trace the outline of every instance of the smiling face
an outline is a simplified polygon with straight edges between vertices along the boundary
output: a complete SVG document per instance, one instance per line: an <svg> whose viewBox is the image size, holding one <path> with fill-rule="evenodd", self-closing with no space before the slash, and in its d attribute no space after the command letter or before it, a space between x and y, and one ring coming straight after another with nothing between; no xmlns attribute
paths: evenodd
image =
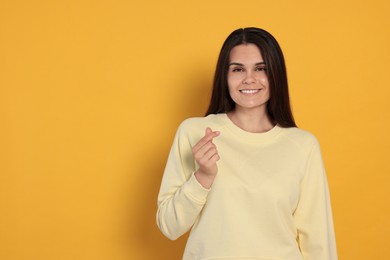
<svg viewBox="0 0 390 260"><path fill-rule="evenodd" d="M242 44L232 48L231 52L230 52L229 67L227 78L228 83L229 93L232 99L236 103L235 109L236 111L246 109L258 109L266 113L266 105L270 97L269 84L266 72L266 65L258 48L255 44Z"/></svg>

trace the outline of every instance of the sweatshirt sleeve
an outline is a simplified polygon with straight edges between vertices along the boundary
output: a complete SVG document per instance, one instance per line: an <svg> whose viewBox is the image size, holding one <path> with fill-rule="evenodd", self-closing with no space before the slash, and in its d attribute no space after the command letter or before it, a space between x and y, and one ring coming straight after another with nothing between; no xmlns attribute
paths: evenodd
<svg viewBox="0 0 390 260"><path fill-rule="evenodd" d="M294 219L297 227L299 244L304 260L337 260L337 254L335 238L329 192L326 175L318 142L316 140L310 152L306 167L305 175L301 183L301 189L299 201L297 208L294 214Z"/></svg>
<svg viewBox="0 0 390 260"><path fill-rule="evenodd" d="M188 136L183 129L183 123L177 131L168 159L164 173L158 197L157 224L162 233L170 239L175 240L189 230L195 222L204 206L209 190L204 188L197 180L194 175L195 170L195 162L192 155L192 148Z"/></svg>

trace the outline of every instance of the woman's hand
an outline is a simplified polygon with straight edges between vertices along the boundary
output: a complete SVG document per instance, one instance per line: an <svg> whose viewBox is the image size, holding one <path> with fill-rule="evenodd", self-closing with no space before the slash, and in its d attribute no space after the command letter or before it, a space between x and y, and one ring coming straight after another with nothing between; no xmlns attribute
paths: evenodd
<svg viewBox="0 0 390 260"><path fill-rule="evenodd" d="M212 131L208 126L205 132L205 136L201 139L198 142L192 149L192 152L195 159L199 166L199 169L195 172L195 176L201 185L206 188L210 188L213 182L218 170L216 162L220 159L217 149L215 145L212 141L215 137L219 136L220 132L218 131Z"/></svg>

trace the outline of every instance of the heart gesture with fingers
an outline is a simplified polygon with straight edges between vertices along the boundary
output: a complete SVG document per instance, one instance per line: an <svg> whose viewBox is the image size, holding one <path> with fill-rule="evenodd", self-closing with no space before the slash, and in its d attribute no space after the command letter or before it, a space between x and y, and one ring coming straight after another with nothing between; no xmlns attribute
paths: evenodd
<svg viewBox="0 0 390 260"><path fill-rule="evenodd" d="M195 159L199 166L199 169L195 172L195 176L201 185L206 188L210 188L218 171L216 162L220 159L216 145L212 142L214 138L220 135L220 131L212 131L211 128L207 127L205 133L204 137L200 139L196 145L192 148L192 152Z"/></svg>

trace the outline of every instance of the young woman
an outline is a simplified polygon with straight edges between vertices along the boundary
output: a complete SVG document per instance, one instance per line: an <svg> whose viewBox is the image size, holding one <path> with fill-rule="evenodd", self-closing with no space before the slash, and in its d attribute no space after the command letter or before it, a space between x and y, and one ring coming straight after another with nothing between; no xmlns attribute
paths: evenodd
<svg viewBox="0 0 390 260"><path fill-rule="evenodd" d="M164 235L171 239L176 239L191 229L183 259L235 259L300 260L304 259L323 260L337 259L337 255L328 187L318 142L313 135L296 127L290 108L286 70L283 54L277 42L271 34L259 28L237 29L229 35L222 47L217 65L210 105L205 117L187 119L180 125L173 143L164 174L158 199L157 224Z"/></svg>

